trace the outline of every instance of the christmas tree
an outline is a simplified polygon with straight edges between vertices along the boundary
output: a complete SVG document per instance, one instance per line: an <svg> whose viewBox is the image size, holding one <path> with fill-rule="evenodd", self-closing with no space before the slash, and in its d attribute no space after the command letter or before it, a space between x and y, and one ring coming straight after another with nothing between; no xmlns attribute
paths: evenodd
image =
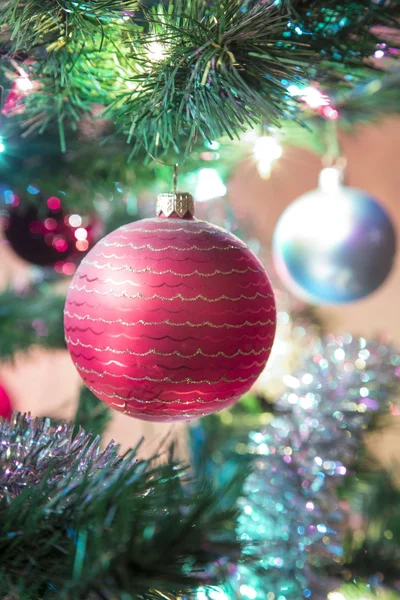
<svg viewBox="0 0 400 600"><path fill-rule="evenodd" d="M74 424L17 414L0 426L2 550L0 596L14 599L248 598L252 600L359 599L375 594L396 598L400 540L397 515L398 495L395 478L373 462L364 445L365 435L396 411L394 403L400 359L396 349L381 340L347 335L326 337L302 304L300 311L278 312L278 323L292 326L284 342L279 327L274 352L281 341L285 358L296 340L298 346L272 382L272 361L254 391L225 412L206 417L191 427L192 467L176 458L175 446L169 437L150 458L143 458L139 445L123 455L113 443L99 447L112 411L94 396L140 417L192 417L218 410L243 394L259 374L270 352L275 325L273 300L263 268L241 241L207 224L191 226L192 206L189 193L169 192L173 165L179 165L179 182L201 200L226 196L226 179L240 161L252 156L262 177L268 177L284 146L302 145L323 156L330 187L345 188L333 172L345 167L339 141L341 132L399 110L397 60L400 5L397 1L183 1L90 0L85 2L0 1L2 118L0 125L1 210L6 217L5 236L18 256L38 266L23 291L10 284L0 296L0 359L7 362L36 346L53 350L66 348L63 321L65 284L89 249L101 238L99 254L83 260L71 288L85 296L71 295L65 309L68 347L88 387L82 387ZM394 230L384 220L375 243L384 238L384 256L363 281L360 265L341 277L331 270L328 290L332 301L335 279L344 297L360 298L380 285L393 264ZM223 199L214 219L252 244ZM138 218L152 214L150 193L164 192L155 224ZM319 268L316 288L303 290L323 302L323 274ZM190 229L193 270L179 266L188 258L185 237ZM131 312L131 301L152 306L145 315ZM131 250L143 252L136 264L120 262ZM152 327L153 345L143 345L142 327ZM185 302L193 307L190 318L177 316ZM353 254L368 255L353 242ZM122 225L113 238L103 236ZM168 316L158 316L168 303ZM92 312L80 311L85 302Z"/></svg>

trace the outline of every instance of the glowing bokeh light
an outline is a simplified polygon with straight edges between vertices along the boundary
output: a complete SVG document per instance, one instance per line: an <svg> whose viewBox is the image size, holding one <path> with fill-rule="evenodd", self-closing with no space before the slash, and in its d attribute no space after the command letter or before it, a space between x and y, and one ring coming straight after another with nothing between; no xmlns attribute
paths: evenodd
<svg viewBox="0 0 400 600"><path fill-rule="evenodd" d="M329 97L321 92L317 89L311 86L307 86L306 88L302 90L300 94L304 102L311 108L316 109L325 106L329 106L330 102Z"/></svg>
<svg viewBox="0 0 400 600"><path fill-rule="evenodd" d="M57 227L57 222L55 219L51 218L46 218L44 222L44 225L47 230L52 231L56 229Z"/></svg>
<svg viewBox="0 0 400 600"><path fill-rule="evenodd" d="M254 151L253 149L254 156L257 161L262 161L266 160L270 162L277 159L281 157L283 152L282 148L279 143L274 137L270 136L260 136L256 141L254 145Z"/></svg>
<svg viewBox="0 0 400 600"><path fill-rule="evenodd" d="M32 82L26 74L25 76L21 76L16 79L15 82L18 91L27 93L33 89L33 84Z"/></svg>
<svg viewBox="0 0 400 600"><path fill-rule="evenodd" d="M71 227L80 227L82 224L82 218L80 215L76 214L73 214L68 217L68 222Z"/></svg>
<svg viewBox="0 0 400 600"><path fill-rule="evenodd" d="M276 138L272 136L261 136L254 142L253 154L257 164L257 168L260 176L265 179L269 177L271 172L272 166L275 160L279 159L282 155L283 151L281 146Z"/></svg>
<svg viewBox="0 0 400 600"><path fill-rule="evenodd" d="M76 239L82 241L87 239L88 235L88 233L86 229L82 227L76 229L75 234Z"/></svg>
<svg viewBox="0 0 400 600"><path fill-rule="evenodd" d="M47 204L50 209L52 210L56 210L60 209L61 205L61 202L59 198L52 196L47 200Z"/></svg>
<svg viewBox="0 0 400 600"><path fill-rule="evenodd" d="M66 262L62 265L62 269L61 269L63 274L69 276L73 275L75 273L76 267L73 262Z"/></svg>
<svg viewBox="0 0 400 600"><path fill-rule="evenodd" d="M330 120L336 120L339 118L339 114L337 110L331 106L325 106L322 110L322 112L323 116Z"/></svg>
<svg viewBox="0 0 400 600"><path fill-rule="evenodd" d="M166 52L165 53L165 48L163 44L159 42L155 41L152 41L147 47L147 55L151 62L158 62L162 60L165 56Z"/></svg>
<svg viewBox="0 0 400 600"><path fill-rule="evenodd" d="M89 247L89 242L86 240L78 240L75 244L76 247L78 251L83 252L87 251Z"/></svg>
<svg viewBox="0 0 400 600"><path fill-rule="evenodd" d="M52 243L53 247L59 252L66 252L68 249L68 244L66 240L61 236L55 236Z"/></svg>
<svg viewBox="0 0 400 600"><path fill-rule="evenodd" d="M216 169L212 168L204 168L199 170L195 176L196 178L195 190L194 194L197 201L202 202L225 196L227 192L227 189Z"/></svg>

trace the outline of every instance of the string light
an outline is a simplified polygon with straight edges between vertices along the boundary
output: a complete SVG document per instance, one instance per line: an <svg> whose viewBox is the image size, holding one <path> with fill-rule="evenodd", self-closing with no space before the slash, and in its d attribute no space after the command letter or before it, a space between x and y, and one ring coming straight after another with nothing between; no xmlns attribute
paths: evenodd
<svg viewBox="0 0 400 600"><path fill-rule="evenodd" d="M15 80L15 85L18 90L18 91L26 93L32 90L33 88L33 84L32 82L27 75L22 75Z"/></svg>
<svg viewBox="0 0 400 600"><path fill-rule="evenodd" d="M162 43L154 41L147 46L147 55L149 59L153 62L158 62L162 60L165 56L166 52L165 51L165 47Z"/></svg>
<svg viewBox="0 0 400 600"><path fill-rule="evenodd" d="M4 141L2 136L0 136L0 153L6 152L5 151L6 149Z"/></svg>
<svg viewBox="0 0 400 600"><path fill-rule="evenodd" d="M276 138L271 136L261 136L254 143L253 153L257 164L257 168L259 173L262 178L268 178L270 175L273 163L282 156L283 150Z"/></svg>
<svg viewBox="0 0 400 600"><path fill-rule="evenodd" d="M308 86L302 91L301 96L304 102L311 108L316 109L324 106L328 106L330 104L330 100L328 96L323 94L317 89L311 86Z"/></svg>
<svg viewBox="0 0 400 600"><path fill-rule="evenodd" d="M289 85L287 89L290 94L295 97L299 97L308 107L317 112L322 116L330 120L337 120L339 116L338 111L333 107L329 97L313 86L308 86L304 88L301 88L295 85Z"/></svg>
<svg viewBox="0 0 400 600"><path fill-rule="evenodd" d="M82 241L87 239L88 233L86 229L82 227L81 227L77 229L76 228L75 235L76 239Z"/></svg>
<svg viewBox="0 0 400 600"><path fill-rule="evenodd" d="M71 227L80 227L82 223L82 219L80 215L76 214L73 214L65 218L66 219Z"/></svg>

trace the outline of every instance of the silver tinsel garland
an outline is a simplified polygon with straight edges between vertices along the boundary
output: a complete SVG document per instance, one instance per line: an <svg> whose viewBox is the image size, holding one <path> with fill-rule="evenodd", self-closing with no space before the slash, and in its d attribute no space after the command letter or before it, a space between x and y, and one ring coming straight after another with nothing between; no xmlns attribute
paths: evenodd
<svg viewBox="0 0 400 600"><path fill-rule="evenodd" d="M69 488L73 488L84 476L89 478L105 466L123 468L132 460L131 456L122 461L118 454L118 446L111 442L104 450L100 450L100 439L80 429L73 438L74 425L68 423L52 426L49 419L33 418L29 415L14 413L10 423L6 421L0 421L0 497L11 499L18 495L25 488L31 486L38 487L44 480L52 487L58 485L67 498ZM106 470L109 476L114 473L110 470Z"/></svg>
<svg viewBox="0 0 400 600"><path fill-rule="evenodd" d="M370 341L346 335L340 337L330 336L316 344L300 372L284 377L287 389L276 405L281 412L264 431L250 433L249 452L254 455L254 470L247 480L241 501L240 536L252 544L249 552L261 556L257 568L241 567L238 574L238 583L241 596L253 600L299 600L306 598L326 600L328 591L337 585L323 574L325 567L341 561L343 553L344 514L337 495L338 487L351 468L365 432L374 414L386 413L390 405L390 399L396 390L400 371L400 356L396 349L377 340Z"/></svg>

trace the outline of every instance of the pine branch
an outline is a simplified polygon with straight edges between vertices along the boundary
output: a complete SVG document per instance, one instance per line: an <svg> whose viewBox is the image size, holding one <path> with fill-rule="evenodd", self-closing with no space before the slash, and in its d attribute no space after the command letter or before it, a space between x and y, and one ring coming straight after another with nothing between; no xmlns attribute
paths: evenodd
<svg viewBox="0 0 400 600"><path fill-rule="evenodd" d="M11 51L23 50L28 51L44 44L47 52L52 52L72 43L83 36L91 38L109 24L122 17L125 13L129 13L137 9L138 3L134 0L88 0L83 3L78 3L71 0L63 0L63 2L54 2L54 0L29 0L22 2L18 0L11 0L1 3L0 10L0 22L9 28Z"/></svg>
<svg viewBox="0 0 400 600"><path fill-rule="evenodd" d="M241 544L235 540L235 488L225 488L225 509L220 506L221 491L217 494L206 485L186 486L184 467L172 460L171 451L162 463L157 456L145 461L137 459L135 450L119 457L117 448L111 444L101 453L97 440L82 430L72 439L73 425L61 424L54 430L47 420L32 419L15 415L10 426L4 422L0 427L0 558L0 595L17 597L21 600L46 600L55 596L61 600L109 600L119 598L152 600L183 595L193 599L198 585L217 585L222 583L221 573L210 568L218 561L235 561L239 558Z"/></svg>
<svg viewBox="0 0 400 600"><path fill-rule="evenodd" d="M65 348L63 325L63 309L65 301L64 297L50 292L48 286L43 286L30 295L18 294L10 289L0 294L0 361L12 360L17 352L27 352L33 346L41 346L48 348L60 349Z"/></svg>
<svg viewBox="0 0 400 600"><path fill-rule="evenodd" d="M156 154L170 149L187 154L197 140L211 140L227 136L233 140L244 130L257 124L279 125L282 119L299 119L299 104L286 90L290 84L305 84L315 80L338 89L350 89L375 68L370 59L378 43L387 42L390 48L399 48L398 39L388 33L389 27L398 32L399 6L397 2L380 3L370 0L344 0L340 2L304 1L259 2L188 0L177 0L166 7L160 2L155 9L135 12L135 3L121 0L90 1L81 4L67 0L61 5L46 1L30 0L26 3L11 0L0 6L0 26L9 32L8 51L11 57L22 50L29 51L33 74L41 85L26 98L26 129L42 132L54 121L58 123L63 148L66 122L73 125L89 111L90 103L98 100L108 107L108 114L133 144L133 153L145 151ZM154 45L162 52L160 57L153 57Z"/></svg>
<svg viewBox="0 0 400 600"><path fill-rule="evenodd" d="M351 513L359 515L361 523L356 537L353 531L349 530L347 536L347 549L344 563L335 570L340 575L346 574L346 579L350 579L349 573L353 581L370 580L373 586L397 587L398 575L400 564L400 491L395 482L395 468L392 473L380 468L376 463L372 465L370 460L360 464L351 485L344 490L344 496L351 508Z"/></svg>
<svg viewBox="0 0 400 600"><path fill-rule="evenodd" d="M136 88L120 97L111 110L117 112L117 119L134 137L134 153L143 146L153 154L171 146L179 150L181 138L185 141L184 152L188 152L198 137L210 140L226 135L233 139L242 131L261 122L278 126L282 117L297 120L298 106L286 89L289 83L303 84L312 79L348 88L345 75L348 69L372 70L372 64L365 63L365 59L371 56L379 40L370 30L371 25L394 23L393 14L388 10L366 10L368 2L344 2L329 10L325 3L313 2L311 11L309 3L287 4L287 9L268 3L256 3L245 12L241 11L242 1L228 0L210 5L201 0L171 2L167 9L154 11L147 18L151 30L137 36L137 51L131 57L138 63L147 61L148 67L131 79ZM147 47L154 43L165 49L165 58L149 64Z"/></svg>

